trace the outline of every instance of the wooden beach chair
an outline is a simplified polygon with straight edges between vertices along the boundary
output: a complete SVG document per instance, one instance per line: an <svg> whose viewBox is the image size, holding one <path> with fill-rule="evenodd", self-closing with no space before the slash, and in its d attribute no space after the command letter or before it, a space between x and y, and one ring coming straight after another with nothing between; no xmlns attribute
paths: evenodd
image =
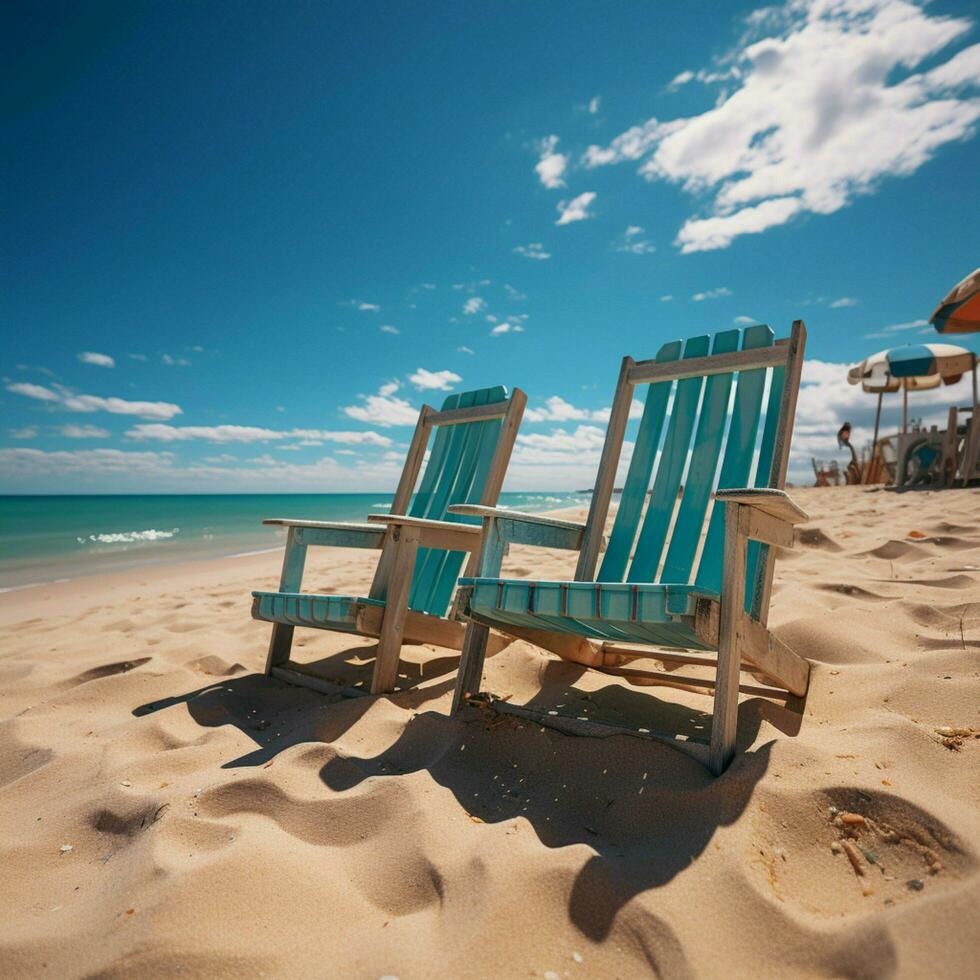
<svg viewBox="0 0 980 980"><path fill-rule="evenodd" d="M462 646L465 625L447 615L466 553L475 561L481 536L481 525L472 518L446 514L449 505L459 503L496 505L526 402L526 395L518 388L509 396L503 386L450 395L439 411L423 405L389 514L369 516L367 524L272 518L263 522L288 528L279 592L253 592L252 617L273 624L265 674L324 691L335 687L289 659L294 627L309 627L379 638L370 693L392 691L396 681L402 642L427 643L458 649ZM301 593L305 554L310 545L377 549L381 550L372 585L366 597ZM424 457L434 430L428 461Z"/></svg>
<svg viewBox="0 0 980 980"><path fill-rule="evenodd" d="M775 341L769 327L757 326L669 343L650 361L623 359L588 518L584 525L485 507L457 506L450 512L483 518L483 544L477 576L461 579L460 604L470 621L462 653L453 712L475 696L499 709L555 725L555 713L514 707L480 694L485 645L489 626L529 641L569 660L648 684L704 688L715 693L710 741L700 743L674 734L643 732L691 752L719 775L733 758L739 690L783 697L806 694L810 665L769 632L767 622L775 554L773 546L792 548L795 526L808 517L783 491L806 336L804 324L797 320L788 339ZM500 579L501 560L509 542L579 551L574 581L563 582ZM646 387L646 400L618 510L600 566L604 531L630 409L638 385ZM622 662L645 656L668 664L697 664L715 668L714 681L624 668ZM740 668L765 677L774 688L740 685ZM594 723L562 718L565 731L594 732ZM759 425L765 396L765 422Z"/></svg>

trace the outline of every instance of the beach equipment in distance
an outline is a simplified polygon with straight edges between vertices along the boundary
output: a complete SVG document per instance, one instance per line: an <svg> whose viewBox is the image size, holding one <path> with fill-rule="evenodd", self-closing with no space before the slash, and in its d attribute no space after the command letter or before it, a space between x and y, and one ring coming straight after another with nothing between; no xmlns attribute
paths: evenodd
<svg viewBox="0 0 980 980"><path fill-rule="evenodd" d="M767 623L776 547L793 547L794 526L808 517L783 491L806 337L804 324L797 320L789 337L775 342L769 326L759 326L667 343L654 360L623 359L587 521L583 524L485 507L457 506L451 512L483 519L483 543L477 575L460 579L460 603L469 620L452 711L477 698L500 710L579 734L611 731L608 726L509 703L480 693L485 649L490 627L549 650L568 660L634 681L714 692L714 712L709 741L641 729L631 733L659 739L692 753L718 775L734 755L739 691L786 698L807 693L810 664L770 633ZM573 581L531 581L500 578L502 555L510 542L579 552ZM646 389L646 401L615 520L600 564L606 521L632 402L637 388ZM647 657L671 664L695 664L714 668L714 680L621 667L629 659ZM775 688L740 684L741 669L763 675Z"/></svg>
<svg viewBox="0 0 980 980"><path fill-rule="evenodd" d="M872 450L872 461L877 447L883 393L903 391L903 435L908 431L908 391L933 389L943 384L955 384L968 372L972 372L973 417L977 416L977 357L973 352L961 346L942 343L927 343L895 347L872 354L850 369L847 377L850 384L861 384L863 390L878 395ZM970 455L972 443L980 441L976 437L967 440L966 455ZM980 426L973 426L976 433L980 437ZM977 449L973 446L974 460Z"/></svg>
<svg viewBox="0 0 980 980"><path fill-rule="evenodd" d="M438 411L426 405L422 408L389 514L368 516L368 523L323 522L314 520L272 519L263 522L289 529L278 592L253 591L252 617L273 624L265 674L300 685L328 691L332 685L289 658L294 627L309 627L379 638L370 692L392 691L396 682L402 642L428 643L460 649L465 625L447 615L466 553L474 564L481 537L481 526L473 518L446 513L450 505L460 503L496 505L527 398L519 388L509 396L503 386L450 395ZM310 545L376 549L381 551L370 592L366 597L312 594L300 592L306 554Z"/></svg>
<svg viewBox="0 0 980 980"><path fill-rule="evenodd" d="M947 294L934 311L929 321L940 334L980 332L980 267L960 282Z"/></svg>

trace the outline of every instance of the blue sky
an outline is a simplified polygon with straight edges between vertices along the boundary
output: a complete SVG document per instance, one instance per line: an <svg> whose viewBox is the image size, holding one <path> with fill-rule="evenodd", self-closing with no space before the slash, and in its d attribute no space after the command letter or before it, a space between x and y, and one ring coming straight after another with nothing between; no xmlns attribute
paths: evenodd
<svg viewBox="0 0 980 980"><path fill-rule="evenodd" d="M531 398L507 488L564 489L591 485L620 358L651 357L666 340L761 321L785 335L794 317L805 318L810 335L792 472L804 478L811 454L831 456L836 426L847 416L864 436L874 401L843 382L845 365L889 344L938 339L924 323L939 299L980 256L980 32L975 5L937 0L925 7L901 0L817 0L772 7L707 3L609 4L42 3L5 4L0 31L4 70L3 238L0 492L391 489L419 404L439 404L448 391L500 383L524 388ZM912 405L928 417L963 394L942 389Z"/></svg>

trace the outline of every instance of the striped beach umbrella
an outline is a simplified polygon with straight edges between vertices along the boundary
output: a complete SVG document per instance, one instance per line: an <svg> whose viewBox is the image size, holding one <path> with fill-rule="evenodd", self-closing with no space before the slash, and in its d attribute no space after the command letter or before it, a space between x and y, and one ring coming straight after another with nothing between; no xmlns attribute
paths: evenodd
<svg viewBox="0 0 980 980"><path fill-rule="evenodd" d="M977 357L971 350L955 345L939 343L898 346L869 356L848 371L848 383L861 384L864 391L878 394L878 400L872 449L872 460L877 446L883 393L903 390L903 433L908 431L908 391L933 389L942 384L955 384L968 372L973 372L973 400L975 413L977 401Z"/></svg>
<svg viewBox="0 0 980 980"><path fill-rule="evenodd" d="M980 331L980 267L956 285L939 304L929 320L940 334L966 333Z"/></svg>

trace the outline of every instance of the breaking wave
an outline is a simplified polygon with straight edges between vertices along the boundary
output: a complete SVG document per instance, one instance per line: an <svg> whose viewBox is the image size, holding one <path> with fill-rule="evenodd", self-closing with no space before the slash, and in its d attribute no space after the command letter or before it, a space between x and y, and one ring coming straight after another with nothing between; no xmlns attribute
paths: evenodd
<svg viewBox="0 0 980 980"><path fill-rule="evenodd" d="M84 537L76 537L79 544L93 543L116 544L142 542L149 542L174 538L179 532L180 528L174 528L170 530L149 529L137 531L95 534Z"/></svg>

